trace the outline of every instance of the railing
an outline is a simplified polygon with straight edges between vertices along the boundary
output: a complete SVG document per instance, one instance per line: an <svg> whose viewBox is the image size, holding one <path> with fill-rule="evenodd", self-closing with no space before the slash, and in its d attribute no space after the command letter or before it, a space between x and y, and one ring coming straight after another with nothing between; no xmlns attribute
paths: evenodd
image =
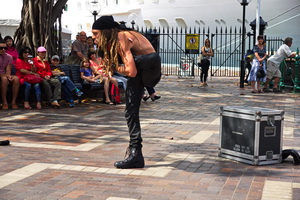
<svg viewBox="0 0 300 200"><path fill-rule="evenodd" d="M205 27L201 28L192 28L184 29L176 27L177 28L169 28L147 29L139 29L138 31L146 35L153 44L159 53L162 59L162 73L165 75L171 75L180 76L180 73L185 66L182 66L182 60L191 60L189 68L189 72L187 76L199 76L201 71L197 66L197 60L198 54L185 54L186 36L188 34L196 34L200 36L199 46L200 50L204 43L205 39L208 38L211 40L211 45L214 51L214 57L211 58L211 76L239 76L240 72L240 61L242 57L241 52L242 32L240 28L217 27L214 33L210 33L210 29ZM279 48L282 43L282 39L278 38L267 38L266 43L268 52L273 52ZM245 40L246 51L253 48L253 39L252 34L248 33Z"/></svg>

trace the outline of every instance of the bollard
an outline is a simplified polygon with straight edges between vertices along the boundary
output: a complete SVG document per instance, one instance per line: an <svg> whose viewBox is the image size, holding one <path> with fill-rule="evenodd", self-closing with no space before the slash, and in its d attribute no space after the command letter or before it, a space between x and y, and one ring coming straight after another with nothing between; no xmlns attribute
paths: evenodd
<svg viewBox="0 0 300 200"><path fill-rule="evenodd" d="M299 48L297 48L295 59L295 77L294 88L294 92L295 94L297 90L300 89L299 82L299 62L300 58L299 53Z"/></svg>

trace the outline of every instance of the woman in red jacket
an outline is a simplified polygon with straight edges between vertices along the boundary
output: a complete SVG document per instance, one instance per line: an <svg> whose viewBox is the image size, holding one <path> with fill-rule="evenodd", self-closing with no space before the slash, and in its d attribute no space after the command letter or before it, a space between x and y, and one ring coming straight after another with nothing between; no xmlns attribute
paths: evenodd
<svg viewBox="0 0 300 200"><path fill-rule="evenodd" d="M19 57L16 61L15 68L16 66L16 75L19 77L20 83L25 85L24 94L24 108L27 109L32 109L32 108L29 103L29 98L32 85L34 87L37 100L37 104L36 107L37 109L41 109L41 92L40 88L39 83L31 84L25 81L24 77L29 74L33 74L39 76L36 72L36 70L31 60L32 55L30 59L31 51L32 50L28 47L24 47L20 50L20 54Z"/></svg>
<svg viewBox="0 0 300 200"><path fill-rule="evenodd" d="M52 78L52 73L49 62L45 60L47 50L42 46L37 49L37 54L38 56L33 59L34 66L36 67L37 72L43 80L42 84L49 102L51 102L51 105L56 108L59 108L60 106L58 102L59 97L60 99L61 93L61 84L59 80L54 78ZM54 89L53 93L52 91L52 86Z"/></svg>

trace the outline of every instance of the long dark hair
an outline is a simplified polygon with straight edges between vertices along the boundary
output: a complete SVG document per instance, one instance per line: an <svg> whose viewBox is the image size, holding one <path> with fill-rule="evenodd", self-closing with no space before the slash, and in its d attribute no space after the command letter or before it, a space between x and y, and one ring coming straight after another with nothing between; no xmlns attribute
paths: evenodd
<svg viewBox="0 0 300 200"><path fill-rule="evenodd" d="M263 44L261 45L265 45L265 40L263 35L258 35L257 38L257 42L259 40L263 40Z"/></svg>
<svg viewBox="0 0 300 200"><path fill-rule="evenodd" d="M31 55L32 51L31 50L29 47L25 46L26 47L22 47L19 52L19 58L23 60L24 59L23 54L23 53L28 51Z"/></svg>
<svg viewBox="0 0 300 200"><path fill-rule="evenodd" d="M12 39L12 47L15 48L15 43L12 37L10 36L5 36L4 38L5 42L10 39L11 41Z"/></svg>

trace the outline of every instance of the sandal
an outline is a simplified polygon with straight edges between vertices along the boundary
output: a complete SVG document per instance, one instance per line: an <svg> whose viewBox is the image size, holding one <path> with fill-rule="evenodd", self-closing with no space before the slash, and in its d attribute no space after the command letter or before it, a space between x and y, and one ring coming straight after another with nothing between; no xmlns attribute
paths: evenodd
<svg viewBox="0 0 300 200"><path fill-rule="evenodd" d="M261 89L257 92L259 93L263 93L265 92Z"/></svg>
<svg viewBox="0 0 300 200"><path fill-rule="evenodd" d="M258 93L258 91L254 90L253 89L252 93Z"/></svg>
<svg viewBox="0 0 300 200"><path fill-rule="evenodd" d="M28 109L29 110L33 108L28 104L30 103L25 104L27 103L24 103L24 109Z"/></svg>
<svg viewBox="0 0 300 200"><path fill-rule="evenodd" d="M2 107L3 110L7 110L8 108L8 104L3 104Z"/></svg>
<svg viewBox="0 0 300 200"><path fill-rule="evenodd" d="M41 103L39 102L38 102L36 107L38 110L42 109Z"/></svg>
<svg viewBox="0 0 300 200"><path fill-rule="evenodd" d="M109 105L114 105L113 102L109 101L104 102Z"/></svg>

